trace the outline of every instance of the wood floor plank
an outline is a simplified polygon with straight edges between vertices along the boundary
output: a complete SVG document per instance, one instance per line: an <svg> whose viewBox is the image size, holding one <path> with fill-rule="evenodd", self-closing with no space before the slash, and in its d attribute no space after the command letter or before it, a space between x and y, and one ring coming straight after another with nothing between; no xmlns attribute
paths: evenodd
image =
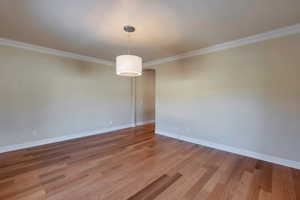
<svg viewBox="0 0 300 200"><path fill-rule="evenodd" d="M178 181L177 181L169 187L163 192L154 199L156 200L182 200L185 193L204 175L205 171L203 168L195 168L189 173L186 172Z"/></svg>
<svg viewBox="0 0 300 200"><path fill-rule="evenodd" d="M294 168L293 173L293 177L296 195L296 199L299 200L300 200L300 170L295 170Z"/></svg>
<svg viewBox="0 0 300 200"><path fill-rule="evenodd" d="M296 195L294 181L292 178L292 169L287 168L287 167L276 165L274 165L273 168L274 172L273 170L272 194L272 199L275 200L279 200L283 199L290 200L296 200Z"/></svg>
<svg viewBox="0 0 300 200"><path fill-rule="evenodd" d="M134 195L128 198L128 200L151 200L158 196L158 195L171 185L181 177L182 175L178 173L174 174L176 175L169 177L171 176L164 175L149 185L145 188Z"/></svg>
<svg viewBox="0 0 300 200"><path fill-rule="evenodd" d="M218 183L212 191L213 192L210 192L208 197L207 200L215 200L222 199L223 197L224 192L226 188L227 187L223 184ZM243 198L238 198L241 199Z"/></svg>
<svg viewBox="0 0 300 200"><path fill-rule="evenodd" d="M272 200L272 194L270 192L266 192L263 190L261 190L259 196L259 200Z"/></svg>
<svg viewBox="0 0 300 200"><path fill-rule="evenodd" d="M0 154L0 199L29 200L64 200L68 199L77 200L127 200L224 200L300 200L300 170L294 169L201 146L154 134L154 123L98 135L30 148L22 150Z"/></svg>

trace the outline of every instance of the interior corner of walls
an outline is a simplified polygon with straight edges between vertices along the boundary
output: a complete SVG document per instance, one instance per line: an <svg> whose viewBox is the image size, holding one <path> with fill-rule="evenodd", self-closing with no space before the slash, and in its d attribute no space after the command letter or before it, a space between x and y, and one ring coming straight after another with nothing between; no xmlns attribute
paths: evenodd
<svg viewBox="0 0 300 200"><path fill-rule="evenodd" d="M300 169L300 162L295 161L282 158L266 154L255 152L248 150L230 146L209 141L196 138L194 138L188 137L180 134L174 134L168 131L157 128L154 133L164 136L184 141L216 149L236 154L248 157L273 163L293 168L298 169Z"/></svg>
<svg viewBox="0 0 300 200"><path fill-rule="evenodd" d="M155 123L155 120L149 120L145 121L140 121L135 124L139 126L141 125L145 125L148 124Z"/></svg>

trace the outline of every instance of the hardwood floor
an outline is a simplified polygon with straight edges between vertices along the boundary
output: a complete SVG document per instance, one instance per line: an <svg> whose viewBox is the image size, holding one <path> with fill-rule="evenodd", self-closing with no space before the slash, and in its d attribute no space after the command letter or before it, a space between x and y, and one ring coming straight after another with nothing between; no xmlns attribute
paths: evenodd
<svg viewBox="0 0 300 200"><path fill-rule="evenodd" d="M53 144L8 153L0 154L0 199L35 199L94 200L98 199L119 200L123 199L138 200L149 200L153 199L160 200L189 200L193 199L206 200L230 199L237 200L252 200L256 199L265 200L300 200L300 171L293 169L201 146L153 134L154 125L147 125L134 128L126 129L105 134Z"/></svg>

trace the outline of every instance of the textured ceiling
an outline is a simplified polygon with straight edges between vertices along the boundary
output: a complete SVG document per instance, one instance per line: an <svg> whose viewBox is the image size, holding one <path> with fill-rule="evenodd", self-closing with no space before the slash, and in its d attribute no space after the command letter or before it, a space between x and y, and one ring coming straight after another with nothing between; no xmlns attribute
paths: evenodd
<svg viewBox="0 0 300 200"><path fill-rule="evenodd" d="M185 0L66 0L0 0L0 37L80 54L114 61L115 56L126 53L127 44L127 36L122 30L123 24L130 24L136 26L136 31L131 37L131 52L143 57L145 61L171 56L181 53L237 39L282 27L292 25L300 22L300 0Z"/></svg>

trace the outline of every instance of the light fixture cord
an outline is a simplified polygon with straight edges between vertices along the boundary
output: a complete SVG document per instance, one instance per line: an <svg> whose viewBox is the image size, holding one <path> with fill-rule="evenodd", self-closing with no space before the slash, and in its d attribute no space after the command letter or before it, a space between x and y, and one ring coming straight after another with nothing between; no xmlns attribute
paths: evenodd
<svg viewBox="0 0 300 200"><path fill-rule="evenodd" d="M128 31L127 36L127 54L130 55L130 34Z"/></svg>

